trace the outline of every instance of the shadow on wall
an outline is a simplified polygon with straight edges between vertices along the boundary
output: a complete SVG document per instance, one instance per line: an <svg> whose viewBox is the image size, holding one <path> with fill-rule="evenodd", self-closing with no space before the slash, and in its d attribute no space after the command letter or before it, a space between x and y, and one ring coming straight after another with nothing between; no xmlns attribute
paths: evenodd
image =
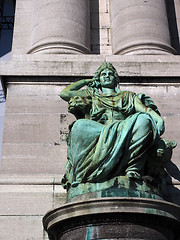
<svg viewBox="0 0 180 240"><path fill-rule="evenodd" d="M176 204L180 205L180 189L179 189L176 187L175 187L173 179L175 179L178 183L179 181L178 186L180 183L180 169L171 161L167 163L166 169L168 174L167 177L167 196L165 196L165 200L172 202Z"/></svg>
<svg viewBox="0 0 180 240"><path fill-rule="evenodd" d="M174 0L166 0L167 15L168 17L169 26L171 38L171 42L172 46L176 51L179 56L180 54L180 46L178 33L178 29L177 25L176 16Z"/></svg>
<svg viewBox="0 0 180 240"><path fill-rule="evenodd" d="M91 35L91 50L93 54L100 54L100 40L99 19L99 1L90 1L90 13Z"/></svg>

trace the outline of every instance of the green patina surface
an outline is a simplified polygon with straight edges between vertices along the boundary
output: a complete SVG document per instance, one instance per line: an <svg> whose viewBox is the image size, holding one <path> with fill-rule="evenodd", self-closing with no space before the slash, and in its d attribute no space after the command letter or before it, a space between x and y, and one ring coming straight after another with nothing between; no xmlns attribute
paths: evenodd
<svg viewBox="0 0 180 240"><path fill-rule="evenodd" d="M81 195L85 198L92 198L113 197L137 197L146 198L157 199L162 200L162 198L158 188L154 187L153 187L149 184L139 180L133 180L127 177L121 176L120 177L116 177L108 181L106 181L102 183L90 183L80 184L76 187L72 187L68 190L67 197L67 201L71 201L74 198Z"/></svg>
<svg viewBox="0 0 180 240"><path fill-rule="evenodd" d="M89 240L93 239L94 231L94 226L90 224L89 224L87 228L86 239L84 240Z"/></svg>
<svg viewBox="0 0 180 240"><path fill-rule="evenodd" d="M62 181L62 185L68 190L68 194L70 198L75 195L91 192L98 192L101 197L108 196L128 196L133 197L137 196L153 198L156 192L154 187L148 187L141 179L148 175L154 185L160 185L164 180L164 165L171 159L172 149L176 146L176 142L164 140L160 137L164 131L164 122L160 115L157 107L154 103L151 98L143 94L138 94L128 91L121 91L118 84L120 80L116 70L111 63L104 63L98 69L92 79L83 79L71 84L62 91L60 95L63 99L69 103L68 110L76 116L77 120L69 126L69 133L67 139L68 148L67 155L68 161L66 167L66 172ZM86 89L82 88L86 86Z"/></svg>
<svg viewBox="0 0 180 240"><path fill-rule="evenodd" d="M171 218L172 216L172 215L165 211L159 209L151 208L147 208L145 212L147 214L152 214L162 216Z"/></svg>

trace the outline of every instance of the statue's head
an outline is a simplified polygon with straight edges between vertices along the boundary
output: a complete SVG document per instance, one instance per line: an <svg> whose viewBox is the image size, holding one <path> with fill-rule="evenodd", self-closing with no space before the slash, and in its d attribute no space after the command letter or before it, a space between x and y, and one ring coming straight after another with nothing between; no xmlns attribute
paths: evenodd
<svg viewBox="0 0 180 240"><path fill-rule="evenodd" d="M102 74L103 74L108 71L105 70L109 70L113 76L113 83L114 81L113 87L115 92L119 92L120 91L119 86L118 84L120 80L117 72L113 65L110 63L106 62L104 63L99 67L95 73L93 78L94 80L94 81L91 85L90 87L99 90L97 89L101 89L101 79L100 81Z"/></svg>

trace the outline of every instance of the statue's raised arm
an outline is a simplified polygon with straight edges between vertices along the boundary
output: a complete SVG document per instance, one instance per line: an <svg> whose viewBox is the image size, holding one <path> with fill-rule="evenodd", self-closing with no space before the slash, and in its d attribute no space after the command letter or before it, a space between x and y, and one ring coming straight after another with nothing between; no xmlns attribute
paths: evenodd
<svg viewBox="0 0 180 240"><path fill-rule="evenodd" d="M87 85L93 81L93 79L83 79L81 80L80 80L67 86L60 94L60 97L64 100L69 102L70 98L72 98L76 96L85 97L87 96L87 93L85 91L79 90L83 87Z"/></svg>

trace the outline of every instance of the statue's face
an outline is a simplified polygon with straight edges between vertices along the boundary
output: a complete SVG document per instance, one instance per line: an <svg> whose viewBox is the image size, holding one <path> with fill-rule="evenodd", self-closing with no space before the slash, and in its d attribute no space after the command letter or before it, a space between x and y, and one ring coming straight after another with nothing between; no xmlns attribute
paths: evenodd
<svg viewBox="0 0 180 240"><path fill-rule="evenodd" d="M110 69L106 69L102 71L100 75L100 83L102 88L114 88L115 83L115 79L113 71L109 70Z"/></svg>

